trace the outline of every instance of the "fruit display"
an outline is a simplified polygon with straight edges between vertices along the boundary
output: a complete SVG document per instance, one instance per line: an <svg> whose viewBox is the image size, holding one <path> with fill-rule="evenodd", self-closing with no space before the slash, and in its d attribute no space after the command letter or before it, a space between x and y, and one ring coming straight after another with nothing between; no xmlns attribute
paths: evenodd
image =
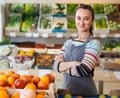
<svg viewBox="0 0 120 98"><path fill-rule="evenodd" d="M98 18L96 18L95 21L95 25L97 29L107 29L108 27L106 18L102 17Z"/></svg>
<svg viewBox="0 0 120 98"><path fill-rule="evenodd" d="M20 29L21 32L30 32L31 31L31 27L34 25L37 30L37 28L38 20L37 22L38 18L37 16L35 17L31 16L29 17L24 17L24 19L22 21Z"/></svg>
<svg viewBox="0 0 120 98"><path fill-rule="evenodd" d="M102 4L94 4L92 5L94 9L94 13L97 14L105 14L104 5Z"/></svg>
<svg viewBox="0 0 120 98"><path fill-rule="evenodd" d="M120 43L119 42L114 40L110 40L110 41L103 44L103 50L110 51L120 51Z"/></svg>
<svg viewBox="0 0 120 98"><path fill-rule="evenodd" d="M112 20L108 20L108 25L110 29L110 30L119 31L120 29L120 23L117 22L119 21L114 20L110 19Z"/></svg>
<svg viewBox="0 0 120 98"><path fill-rule="evenodd" d="M27 69L31 68L34 63L34 58L35 60L34 53L35 55L35 50L31 49L32 50L26 51L20 50L17 54L14 59L14 64L10 67L14 68L23 69Z"/></svg>
<svg viewBox="0 0 120 98"><path fill-rule="evenodd" d="M47 73L41 76L29 75L21 75L16 72L11 70L12 71L5 72L7 73L3 72L0 72L0 94L1 98L44 98L48 97L49 98L51 96L50 93L49 89L53 90L53 86L52 85L55 81L55 76L53 74L49 73ZM50 98L54 98L52 93L52 97Z"/></svg>
<svg viewBox="0 0 120 98"><path fill-rule="evenodd" d="M119 98L119 96L117 95L107 95L103 94L91 96L73 96L69 93L65 93L67 94L58 95L58 97L56 98Z"/></svg>
<svg viewBox="0 0 120 98"><path fill-rule="evenodd" d="M41 4L40 7L40 13L41 15L48 14L52 14L52 4Z"/></svg>
<svg viewBox="0 0 120 98"><path fill-rule="evenodd" d="M41 17L40 20L40 24L39 28L44 29L51 29L52 25L52 17L49 17L45 16L47 17Z"/></svg>
<svg viewBox="0 0 120 98"><path fill-rule="evenodd" d="M10 13L22 13L23 12L24 4L11 4L10 7Z"/></svg>
<svg viewBox="0 0 120 98"><path fill-rule="evenodd" d="M50 54L37 54L35 62L35 65L39 67L44 66L42 67L47 67L51 66L54 59L54 56L56 55Z"/></svg>
<svg viewBox="0 0 120 98"><path fill-rule="evenodd" d="M118 10L118 6L114 4L106 4L105 7L105 11L106 15L117 16L119 15L118 12L119 14Z"/></svg>

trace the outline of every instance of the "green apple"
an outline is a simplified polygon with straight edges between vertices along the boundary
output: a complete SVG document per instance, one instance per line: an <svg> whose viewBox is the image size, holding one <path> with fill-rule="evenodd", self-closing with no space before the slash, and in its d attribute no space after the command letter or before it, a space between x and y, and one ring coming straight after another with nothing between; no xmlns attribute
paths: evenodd
<svg viewBox="0 0 120 98"><path fill-rule="evenodd" d="M112 95L111 98L120 98L116 95Z"/></svg>
<svg viewBox="0 0 120 98"><path fill-rule="evenodd" d="M98 98L106 98L106 96L102 94L98 96L100 97Z"/></svg>
<svg viewBox="0 0 120 98"><path fill-rule="evenodd" d="M64 98L72 98L72 95L68 93L64 95Z"/></svg>

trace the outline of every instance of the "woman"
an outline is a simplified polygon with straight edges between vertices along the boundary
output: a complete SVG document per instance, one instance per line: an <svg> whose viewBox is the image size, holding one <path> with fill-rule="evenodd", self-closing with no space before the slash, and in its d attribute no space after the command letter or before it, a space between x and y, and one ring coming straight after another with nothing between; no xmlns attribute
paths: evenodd
<svg viewBox="0 0 120 98"><path fill-rule="evenodd" d="M76 39L72 40L70 39L65 42L61 50L61 53L55 57L53 64L53 70L55 70L59 72L63 72L63 81L62 85L63 89L68 89L72 95L76 95L91 96L99 94L97 92L97 91L93 78L94 74L94 70L95 68L98 64L100 52L100 42L96 39L94 39L92 32L92 26L94 19L94 11L91 6L82 4L83 5L78 6L76 10L75 19L76 26L78 30L78 36Z"/></svg>

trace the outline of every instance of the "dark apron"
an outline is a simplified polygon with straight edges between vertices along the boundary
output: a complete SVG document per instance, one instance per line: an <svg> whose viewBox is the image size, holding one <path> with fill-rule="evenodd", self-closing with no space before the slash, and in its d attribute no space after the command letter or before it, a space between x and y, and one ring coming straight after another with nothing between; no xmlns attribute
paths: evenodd
<svg viewBox="0 0 120 98"><path fill-rule="evenodd" d="M68 89L72 95L76 95L77 96L81 95L84 96L91 96L99 94L97 92L96 86L92 77L93 76L86 77L82 76L78 77L72 76L66 73L63 73L63 81L62 85L63 89ZM91 37L92 36L88 36L88 38L86 42L82 45L78 46L75 46L75 45L71 43L65 52L64 59L66 62L71 61L77 61L81 62L84 56L84 53L86 45L90 39Z"/></svg>

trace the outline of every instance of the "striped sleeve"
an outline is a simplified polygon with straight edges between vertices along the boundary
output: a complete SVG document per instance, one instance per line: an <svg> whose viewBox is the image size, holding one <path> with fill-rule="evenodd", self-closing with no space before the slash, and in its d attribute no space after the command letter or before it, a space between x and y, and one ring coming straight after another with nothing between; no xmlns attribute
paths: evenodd
<svg viewBox="0 0 120 98"><path fill-rule="evenodd" d="M59 70L59 66L61 62L62 61L58 61L54 60L52 64L52 69L58 72L61 72ZM64 52L68 47L72 40L67 40L62 47L60 52L61 53L59 54L64 56Z"/></svg>
<svg viewBox="0 0 120 98"><path fill-rule="evenodd" d="M96 65L98 65L99 61L99 57L101 49L101 46L99 41L97 40L90 40L92 41L88 42L85 50L85 54L83 60L81 62L80 66L78 66L74 68L71 69L71 75L77 75L77 77L79 73L79 76L86 76L93 75L93 71Z"/></svg>

